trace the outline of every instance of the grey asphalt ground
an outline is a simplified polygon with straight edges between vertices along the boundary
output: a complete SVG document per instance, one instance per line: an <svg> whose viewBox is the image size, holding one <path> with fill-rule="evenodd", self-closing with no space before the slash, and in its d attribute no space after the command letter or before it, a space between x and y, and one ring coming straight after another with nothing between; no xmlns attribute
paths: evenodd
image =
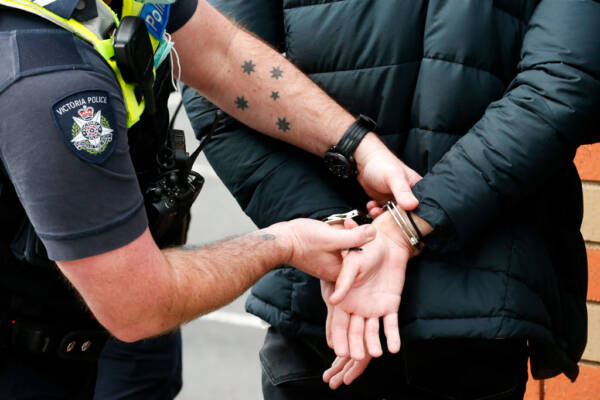
<svg viewBox="0 0 600 400"><path fill-rule="evenodd" d="M189 323L183 327L183 388L176 400L262 400L260 385L260 368L258 353L266 331L266 324L243 311L247 293L234 302L222 309ZM241 210L233 198L211 168L202 154L198 160L194 169L201 173L205 179L204 187L192 209L192 221L187 243L196 244L205 244L220 239L249 232L257 228ZM186 131L186 141L188 153L196 149L197 142L183 108L176 119L175 127ZM179 96L175 93L169 102L171 110L178 104Z"/></svg>

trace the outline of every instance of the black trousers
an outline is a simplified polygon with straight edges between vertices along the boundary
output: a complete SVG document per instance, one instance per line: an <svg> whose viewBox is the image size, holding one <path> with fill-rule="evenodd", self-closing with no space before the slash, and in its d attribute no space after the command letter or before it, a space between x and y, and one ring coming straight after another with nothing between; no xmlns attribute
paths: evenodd
<svg viewBox="0 0 600 400"><path fill-rule="evenodd" d="M286 337L270 327L260 354L263 370L262 383L264 400L318 400L322 399L407 400L512 400L523 399L527 378L527 365L528 353L525 340L484 340L468 339L434 340L403 344L401 352L396 355L386 354L372 361L362 376L349 386L344 386L334 391L322 382L322 374L330 365L335 356L323 340L305 338L301 339Z"/></svg>
<svg viewBox="0 0 600 400"><path fill-rule="evenodd" d="M0 358L0 400L7 400L23 399L32 400L36 399L53 400L87 400L92 399L96 374L96 362L58 360L58 358L41 358L29 355L4 353Z"/></svg>
<svg viewBox="0 0 600 400"><path fill-rule="evenodd" d="M181 338L179 330L166 335L133 343L118 342L115 338L106 348L98 362L65 360L54 357L44 357L21 353L8 353L0 355L0 400L40 400L44 399L63 400L111 400L115 399L140 400L173 400L182 387L181 368Z"/></svg>
<svg viewBox="0 0 600 400"><path fill-rule="evenodd" d="M171 333L133 343L125 343L113 338L107 344L98 363L98 373L96 379L96 387L93 400L173 400L182 388L182 347L180 330L178 329Z"/></svg>

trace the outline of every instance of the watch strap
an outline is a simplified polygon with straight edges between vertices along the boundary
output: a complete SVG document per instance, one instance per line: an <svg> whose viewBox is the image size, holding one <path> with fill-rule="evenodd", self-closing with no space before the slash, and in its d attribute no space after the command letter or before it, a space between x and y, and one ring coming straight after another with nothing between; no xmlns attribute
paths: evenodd
<svg viewBox="0 0 600 400"><path fill-rule="evenodd" d="M376 128L376 123L371 119L361 114L358 118L348 129L335 147L335 150L348 158L352 157L356 149L365 135Z"/></svg>

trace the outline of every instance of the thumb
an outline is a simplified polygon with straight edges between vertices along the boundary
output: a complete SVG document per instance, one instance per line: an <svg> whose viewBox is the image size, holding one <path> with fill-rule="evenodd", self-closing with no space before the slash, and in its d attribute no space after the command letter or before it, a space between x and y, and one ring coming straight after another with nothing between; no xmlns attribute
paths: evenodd
<svg viewBox="0 0 600 400"><path fill-rule="evenodd" d="M405 210L414 210L418 205L418 201L403 176L400 180L396 180L392 182L390 186L395 200L400 207Z"/></svg>
<svg viewBox="0 0 600 400"><path fill-rule="evenodd" d="M328 300L331 304L336 305L340 303L344 298L348 292L351 288L358 273L360 269L360 264L357 262L358 258L354 257L350 257L345 259L344 265L341 270L336 282L335 289L334 293L330 296Z"/></svg>
<svg viewBox="0 0 600 400"><path fill-rule="evenodd" d="M405 166L404 170L410 187L413 187L416 183L422 179L422 175L421 177L417 172L410 168L406 166Z"/></svg>

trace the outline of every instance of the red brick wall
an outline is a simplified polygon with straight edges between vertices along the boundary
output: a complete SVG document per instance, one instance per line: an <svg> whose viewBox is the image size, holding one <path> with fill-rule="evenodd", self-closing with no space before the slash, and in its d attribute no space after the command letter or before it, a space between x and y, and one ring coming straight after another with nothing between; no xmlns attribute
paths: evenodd
<svg viewBox="0 0 600 400"><path fill-rule="evenodd" d="M525 399L530 400L600 400L600 143L581 147L578 152L575 161L583 182L584 196L584 220L581 231L586 241L589 273L588 294L588 343L580 367L580 374L576 382L572 383L564 376L542 381L535 381L530 378Z"/></svg>

